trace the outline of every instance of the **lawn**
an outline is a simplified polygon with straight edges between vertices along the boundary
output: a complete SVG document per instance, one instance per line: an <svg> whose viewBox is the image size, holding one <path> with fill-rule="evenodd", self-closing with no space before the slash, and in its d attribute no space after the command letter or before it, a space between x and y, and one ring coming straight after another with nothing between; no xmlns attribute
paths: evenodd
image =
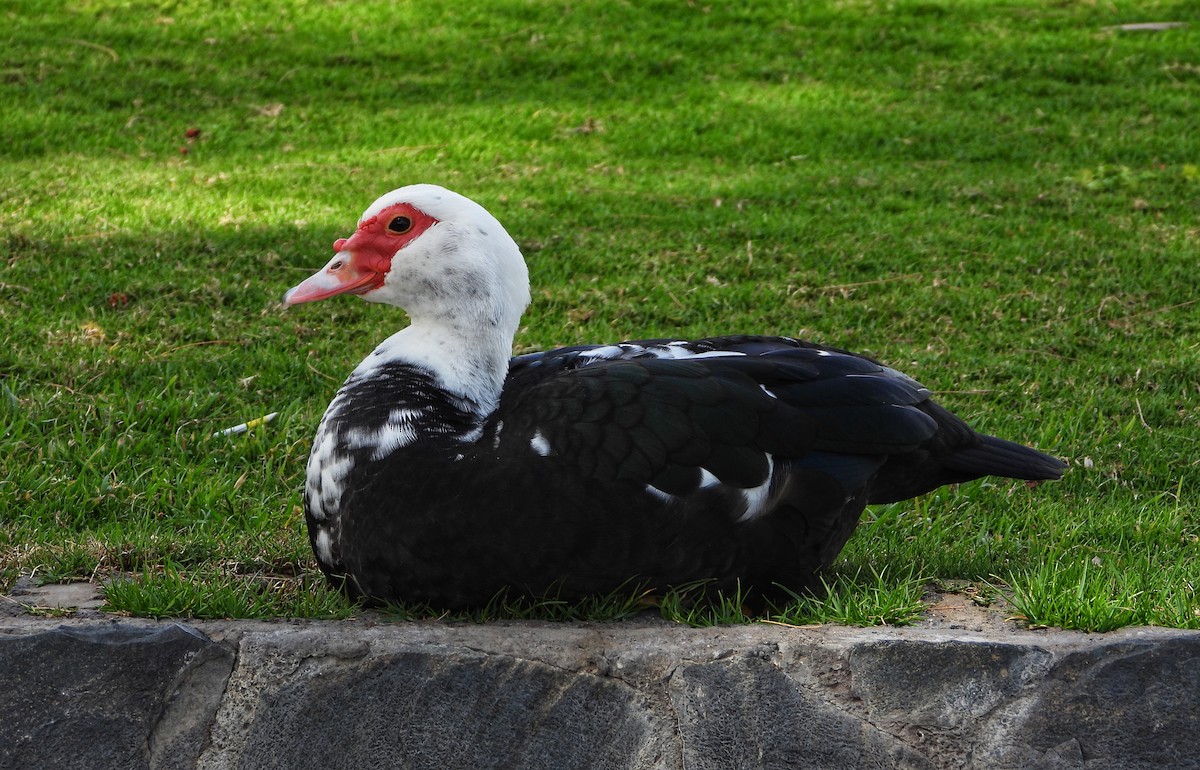
<svg viewBox="0 0 1200 770"><path fill-rule="evenodd" d="M11 0L0 4L0 238L0 589L29 573L43 580L112 579L111 609L152 615L341 617L357 610L324 587L308 547L299 500L309 440L337 384L376 342L405 323L401 312L345 298L283 311L281 293L324 263L365 206L386 190L416 181L437 182L481 201L507 226L529 259L534 300L516 342L518 352L562 344L743 332L802 336L874 356L916 377L979 429L1036 446L1072 463L1063 481L1037 486L992 479L869 510L831 576L831 599L787 609L785 621L903 622L929 583L1005 595L1026 623L1102 630L1136 623L1200 628L1200 276L1200 2L576 2L141 2L137 0ZM613 617L638 603L610 596L584 608L499 606L488 616ZM706 610L667 596L664 614L698 624L736 616L736 597ZM280 417L238 436L213 433L275 411ZM1186 22L1150 32L1115 28L1137 22Z"/></svg>

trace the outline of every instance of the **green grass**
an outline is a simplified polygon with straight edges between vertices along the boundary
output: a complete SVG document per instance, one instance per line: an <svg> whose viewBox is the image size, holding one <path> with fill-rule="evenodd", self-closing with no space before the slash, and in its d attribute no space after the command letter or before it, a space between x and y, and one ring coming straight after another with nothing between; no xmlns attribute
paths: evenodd
<svg viewBox="0 0 1200 770"><path fill-rule="evenodd" d="M105 588L106 605L114 609L148 617L259 618L279 616L337 618L352 617L359 610L331 589L319 573L311 570L300 574L248 575L234 566L224 570L200 567L195 573L184 573L168 559L164 564L144 567L141 573L112 580Z"/></svg>
<svg viewBox="0 0 1200 770"><path fill-rule="evenodd" d="M925 608L921 600L927 580L909 573L897 578L888 574L886 568L877 571L871 568L865 576L862 569L825 581L826 595L820 598L801 595L786 589L792 600L784 605L772 604L760 610L750 610L740 589L729 595L719 591L714 596L704 595L704 581L670 590L657 602L660 615L665 619L698 627L746 623L758 620L785 625L806 625L828 623L865 626L884 625L904 625L914 622Z"/></svg>
<svg viewBox="0 0 1200 770"><path fill-rule="evenodd" d="M1099 629L1134 622L1200 628L1200 426L1200 107L1200 3L949 2L571 3L501 0L456 4L282 0L271 4L94 0L1 3L0 130L0 585L31 572L46 580L133 576L108 591L112 608L145 614L343 616L355 609L322 591L303 529L299 495L310 437L338 381L404 316L348 298L283 312L277 298L328 258L330 245L380 192L414 181L438 182L479 200L506 224L529 258L535 295L517 349L637 337L749 332L801 335L879 357L918 378L979 428L1067 457L1073 466L1061 484L975 483L869 511L834 572L832 600L807 618L897 622L918 578L1000 585L1029 623ZM1145 20L1190 22L1184 29L1134 34L1104 27ZM281 418L240 437L212 437L213 432L278 410Z"/></svg>

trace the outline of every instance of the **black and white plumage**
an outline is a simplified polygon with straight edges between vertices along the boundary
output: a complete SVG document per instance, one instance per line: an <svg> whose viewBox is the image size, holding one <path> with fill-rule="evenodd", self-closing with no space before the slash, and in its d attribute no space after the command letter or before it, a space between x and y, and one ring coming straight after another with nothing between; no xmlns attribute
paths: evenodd
<svg viewBox="0 0 1200 770"><path fill-rule="evenodd" d="M976 432L930 399L930 393L913 379L864 357L786 337L729 336L692 341L652 340L565 348L510 358L511 342L530 296L526 266L515 243L490 213L462 196L432 185L413 185L385 195L368 208L352 238L337 241L332 262L284 297L291 305L349 292L407 309L412 323L377 347L353 372L324 413L310 456L304 498L310 537L321 569L351 595L373 601L405 600L452 608L486 603L500 592L571 598L637 585L658 589L709 579L717 588L819 590L819 571L833 563L867 504L904 500L940 486L992 475L1034 480L1059 478L1065 464L1034 450Z"/></svg>

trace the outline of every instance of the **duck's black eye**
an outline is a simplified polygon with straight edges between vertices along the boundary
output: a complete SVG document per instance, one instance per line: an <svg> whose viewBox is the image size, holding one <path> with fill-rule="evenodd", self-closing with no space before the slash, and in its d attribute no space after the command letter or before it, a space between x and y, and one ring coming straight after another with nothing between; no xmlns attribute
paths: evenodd
<svg viewBox="0 0 1200 770"><path fill-rule="evenodd" d="M396 216L388 223L387 228L391 233L402 234L407 233L412 227L412 220L404 216Z"/></svg>

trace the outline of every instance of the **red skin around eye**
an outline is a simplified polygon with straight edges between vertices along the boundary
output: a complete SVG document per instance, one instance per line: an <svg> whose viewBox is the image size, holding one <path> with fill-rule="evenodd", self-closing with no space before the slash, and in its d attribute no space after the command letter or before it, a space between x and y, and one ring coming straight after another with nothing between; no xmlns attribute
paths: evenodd
<svg viewBox="0 0 1200 770"><path fill-rule="evenodd" d="M407 203L399 203L385 208L376 215L361 222L353 235L347 239L338 239L334 244L335 252L350 251L356 268L379 274L381 278L390 270L392 257L402 248L418 237L438 221ZM413 223L407 232L400 234L388 230L388 224L397 217L406 217Z"/></svg>
<svg viewBox="0 0 1200 770"><path fill-rule="evenodd" d="M407 203L399 203L385 208L376 215L361 222L352 237L339 239L334 243L335 257L326 267L288 292L283 301L290 305L321 300L342 293L364 294L382 286L391 266L393 256L435 224L437 220ZM387 227L396 217L406 217L411 225L404 233L395 233Z"/></svg>

